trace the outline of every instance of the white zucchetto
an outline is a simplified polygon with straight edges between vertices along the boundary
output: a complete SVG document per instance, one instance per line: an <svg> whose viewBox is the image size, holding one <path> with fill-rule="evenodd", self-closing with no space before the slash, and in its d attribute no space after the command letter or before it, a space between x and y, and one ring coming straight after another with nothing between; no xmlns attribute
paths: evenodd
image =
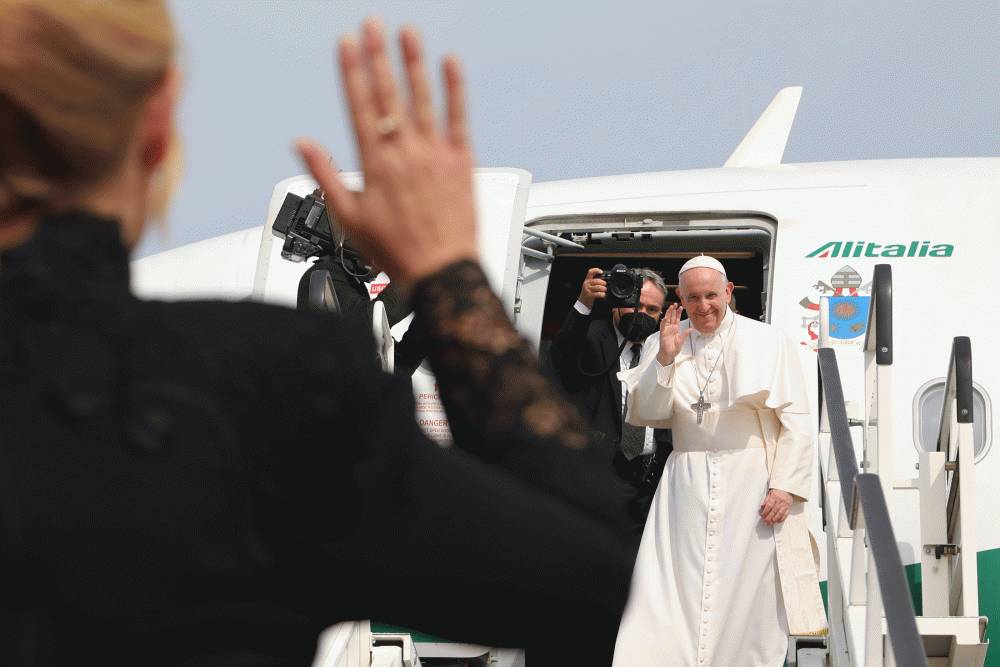
<svg viewBox="0 0 1000 667"><path fill-rule="evenodd" d="M709 268L717 271L722 274L724 278L728 279L725 269L721 263L713 257L702 254L694 257L684 263L680 270L678 276L689 270L696 268Z"/></svg>

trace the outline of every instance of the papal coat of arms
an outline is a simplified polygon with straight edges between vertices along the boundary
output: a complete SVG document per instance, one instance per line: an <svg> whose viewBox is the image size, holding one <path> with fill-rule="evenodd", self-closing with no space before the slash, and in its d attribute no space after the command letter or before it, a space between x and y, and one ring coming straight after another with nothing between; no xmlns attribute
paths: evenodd
<svg viewBox="0 0 1000 667"><path fill-rule="evenodd" d="M819 339L820 315L820 298L827 297L829 304L828 333L831 338L846 342L862 340L866 332L871 289L871 282L864 283L861 275L850 265L846 265L833 274L828 283L820 279L812 286L815 294L803 298L799 303L807 312L802 317L802 325L806 336L799 342L815 350Z"/></svg>

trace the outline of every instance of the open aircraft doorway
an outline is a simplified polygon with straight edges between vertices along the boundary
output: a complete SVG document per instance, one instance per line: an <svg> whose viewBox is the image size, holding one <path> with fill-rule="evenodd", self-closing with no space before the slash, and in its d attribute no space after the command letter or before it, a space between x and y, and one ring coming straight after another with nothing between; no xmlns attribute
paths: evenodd
<svg viewBox="0 0 1000 667"><path fill-rule="evenodd" d="M668 287L668 303L676 301L677 274L683 263L699 254L712 255L724 263L730 280L735 284L733 307L743 316L768 321L767 300L772 278L771 271L776 223L765 216L706 214L697 216L659 215L607 215L541 219L526 224L526 232L531 238L524 246L547 253L551 259L546 261L533 254L525 257L524 283L531 288L522 290L520 316L530 321L521 321L522 330L537 330L540 354L544 359L549 345L578 296L581 283L589 268L598 267L607 270L619 263L631 268L649 268L661 273ZM565 242L531 236L536 231L559 238ZM536 324L530 320L541 313L541 321ZM540 274L544 274L544 288L539 285Z"/></svg>

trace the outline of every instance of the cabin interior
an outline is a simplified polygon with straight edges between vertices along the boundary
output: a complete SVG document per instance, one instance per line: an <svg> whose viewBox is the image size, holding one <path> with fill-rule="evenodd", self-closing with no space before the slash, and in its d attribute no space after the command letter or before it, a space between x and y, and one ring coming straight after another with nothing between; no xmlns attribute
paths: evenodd
<svg viewBox="0 0 1000 667"><path fill-rule="evenodd" d="M607 270L620 263L630 268L649 268L661 273L668 287L668 304L678 300L676 293L678 271L687 260L699 254L708 254L722 261L734 286L734 307L740 315L767 321L767 297L770 281L770 259L773 247L773 232L766 223L747 218L698 221L690 220L659 221L656 230L620 229L622 221L613 226L607 221L579 218L575 220L546 221L540 228L580 247L573 247L550 240L531 239L535 243L525 243L527 247L544 248L552 257L545 294L540 337L540 354L544 355L578 296L582 282L589 268L596 267Z"/></svg>

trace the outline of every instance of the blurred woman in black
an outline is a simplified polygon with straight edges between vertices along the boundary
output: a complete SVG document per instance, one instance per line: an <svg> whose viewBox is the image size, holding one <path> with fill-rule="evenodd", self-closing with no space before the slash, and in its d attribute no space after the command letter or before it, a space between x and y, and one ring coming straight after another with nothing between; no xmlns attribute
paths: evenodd
<svg viewBox="0 0 1000 667"><path fill-rule="evenodd" d="M414 422L409 385L379 372L366 339L332 316L252 304L142 302L129 293L128 257L156 206L158 186L174 142L171 130L177 90L170 22L163 0L0 0L0 528L0 663L308 664L320 629L340 620L369 617L467 641L528 647L532 663L608 663L630 571L624 516L607 471L593 461L580 419L540 376L528 348L516 334L476 262L471 166L458 64L445 60L447 120L437 126L417 35L407 30L400 35L412 110L406 111L393 80L381 28L369 21L360 46L349 37L340 44L340 61L366 182L363 194L345 191L322 149L303 141L299 149L352 240L410 292L413 309L426 321L431 359L457 446L445 451L430 443Z"/></svg>

